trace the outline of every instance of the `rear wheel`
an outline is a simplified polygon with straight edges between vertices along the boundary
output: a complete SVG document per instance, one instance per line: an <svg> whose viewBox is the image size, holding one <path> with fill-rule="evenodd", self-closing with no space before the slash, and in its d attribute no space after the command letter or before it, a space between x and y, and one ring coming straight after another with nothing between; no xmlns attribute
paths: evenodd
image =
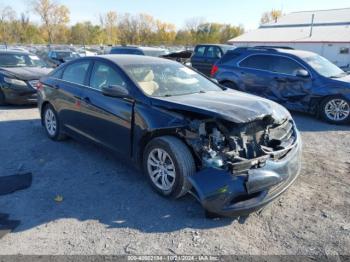
<svg viewBox="0 0 350 262"><path fill-rule="evenodd" d="M220 84L230 89L238 90L238 89L237 85L233 82L229 81L225 81Z"/></svg>
<svg viewBox="0 0 350 262"><path fill-rule="evenodd" d="M56 141L62 140L66 138L66 137L62 132L58 116L56 112L52 106L48 104L49 105L46 105L43 111L43 121L46 132L49 138Z"/></svg>
<svg viewBox="0 0 350 262"><path fill-rule="evenodd" d="M342 124L346 123L350 121L350 102L344 98L340 96L332 96L334 97L329 97L323 100L320 107L320 114L324 120L330 123L335 124Z"/></svg>
<svg viewBox="0 0 350 262"><path fill-rule="evenodd" d="M153 188L159 193L164 196L172 198L178 198L187 193L191 186L187 178L195 173L195 165L192 154L186 145L182 141L175 137L169 136L164 136L151 140L148 144L145 149L143 157L143 168Z"/></svg>

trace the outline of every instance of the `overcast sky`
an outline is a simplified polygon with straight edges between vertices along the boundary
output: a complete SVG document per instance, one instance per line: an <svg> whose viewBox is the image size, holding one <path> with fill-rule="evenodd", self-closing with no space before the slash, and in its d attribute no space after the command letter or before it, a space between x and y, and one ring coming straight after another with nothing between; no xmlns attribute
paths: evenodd
<svg viewBox="0 0 350 262"><path fill-rule="evenodd" d="M164 21L174 23L179 28L183 27L186 19L193 17L203 17L208 22L214 22L227 23L236 25L241 24L247 29L253 29L257 27L262 13L272 9L282 9L284 13L296 11L326 9L350 7L350 0L250 0L241 0L237 1L233 0L57 0L55 1L65 5L69 8L71 13L70 17L72 25L78 21L90 21L93 23L98 23L99 14L112 10L118 13L129 13L133 14L140 13L146 13ZM23 12L27 13L30 8L29 3L33 0L0 0L0 8L9 5L19 13ZM38 21L38 19L31 15L33 20Z"/></svg>

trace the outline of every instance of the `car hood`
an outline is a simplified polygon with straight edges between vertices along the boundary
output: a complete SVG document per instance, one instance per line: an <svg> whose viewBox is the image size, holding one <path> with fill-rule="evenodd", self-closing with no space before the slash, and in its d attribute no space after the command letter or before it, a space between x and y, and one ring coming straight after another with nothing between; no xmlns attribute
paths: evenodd
<svg viewBox="0 0 350 262"><path fill-rule="evenodd" d="M152 105L170 109L170 110L192 112L223 119L237 123L245 123L264 118L265 116L270 116L274 119L276 123L280 123L286 119L291 117L289 112L282 106L272 101L252 95L237 91L227 90L226 91L199 93L178 96L164 97L152 97Z"/></svg>
<svg viewBox="0 0 350 262"><path fill-rule="evenodd" d="M12 67L10 68L0 67L0 72L2 72L11 77L14 77L18 79L25 80L36 80L43 76L47 75L52 69L48 68L38 67Z"/></svg>

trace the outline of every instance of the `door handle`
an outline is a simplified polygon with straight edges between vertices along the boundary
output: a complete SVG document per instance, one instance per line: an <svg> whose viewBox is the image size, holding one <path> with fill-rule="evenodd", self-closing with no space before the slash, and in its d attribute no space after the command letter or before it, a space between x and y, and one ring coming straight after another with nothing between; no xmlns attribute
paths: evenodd
<svg viewBox="0 0 350 262"><path fill-rule="evenodd" d="M61 86L57 83L53 85L54 90L55 89L59 89L60 87Z"/></svg>

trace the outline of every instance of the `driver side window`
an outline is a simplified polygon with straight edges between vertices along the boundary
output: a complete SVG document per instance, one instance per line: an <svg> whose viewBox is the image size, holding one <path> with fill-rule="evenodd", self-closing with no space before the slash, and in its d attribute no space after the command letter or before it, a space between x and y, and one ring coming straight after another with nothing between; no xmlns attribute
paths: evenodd
<svg viewBox="0 0 350 262"><path fill-rule="evenodd" d="M94 89L98 90L102 90L103 87L107 87L113 85L126 86L126 83L120 73L118 72L110 66L104 63L100 62L95 62L95 64L92 71L90 81L90 86Z"/></svg>

